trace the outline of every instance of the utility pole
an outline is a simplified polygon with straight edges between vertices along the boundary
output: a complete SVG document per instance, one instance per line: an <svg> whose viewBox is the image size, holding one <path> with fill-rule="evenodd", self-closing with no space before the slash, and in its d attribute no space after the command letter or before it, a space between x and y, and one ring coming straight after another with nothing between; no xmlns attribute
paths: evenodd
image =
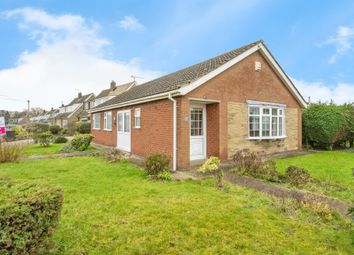
<svg viewBox="0 0 354 255"><path fill-rule="evenodd" d="M28 107L27 112L27 116L29 119L30 105L30 100L27 100L27 105Z"/></svg>

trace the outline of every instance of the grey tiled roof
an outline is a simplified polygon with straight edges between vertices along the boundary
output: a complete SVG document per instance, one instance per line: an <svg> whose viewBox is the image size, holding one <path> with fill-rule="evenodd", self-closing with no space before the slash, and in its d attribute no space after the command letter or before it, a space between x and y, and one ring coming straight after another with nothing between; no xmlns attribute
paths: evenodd
<svg viewBox="0 0 354 255"><path fill-rule="evenodd" d="M67 112L65 113L61 113L56 116L58 118L66 118L73 112Z"/></svg>
<svg viewBox="0 0 354 255"><path fill-rule="evenodd" d="M215 57L202 62L183 69L169 74L145 83L134 87L129 90L92 109L99 108L109 106L115 104L121 103L132 100L154 95L171 91L178 89L204 76L209 73L256 45L263 41L257 41L252 43Z"/></svg>
<svg viewBox="0 0 354 255"><path fill-rule="evenodd" d="M116 86L116 87L103 90L96 96L96 100L97 99L108 96L114 95L118 95L124 92L130 87L136 83L134 82L129 82L124 84L123 84Z"/></svg>
<svg viewBox="0 0 354 255"><path fill-rule="evenodd" d="M96 96L96 100L97 99L108 96L111 90L111 88L103 90Z"/></svg>
<svg viewBox="0 0 354 255"><path fill-rule="evenodd" d="M91 94L83 95L84 96L74 98L68 105L65 106L69 106L75 104L82 103L86 101L87 101L88 98L93 95L92 92Z"/></svg>

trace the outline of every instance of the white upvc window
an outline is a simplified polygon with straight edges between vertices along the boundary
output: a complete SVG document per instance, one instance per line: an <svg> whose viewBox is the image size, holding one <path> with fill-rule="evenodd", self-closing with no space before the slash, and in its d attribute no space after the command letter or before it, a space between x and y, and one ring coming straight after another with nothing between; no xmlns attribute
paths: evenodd
<svg viewBox="0 0 354 255"><path fill-rule="evenodd" d="M104 112L104 130L106 130L111 131L112 129L112 112L110 111L106 112Z"/></svg>
<svg viewBox="0 0 354 255"><path fill-rule="evenodd" d="M136 108L135 111L134 118L135 128L140 128L141 126L141 110L140 108Z"/></svg>
<svg viewBox="0 0 354 255"><path fill-rule="evenodd" d="M93 116L93 129L100 129L100 113L94 113Z"/></svg>
<svg viewBox="0 0 354 255"><path fill-rule="evenodd" d="M248 115L249 139L272 139L285 138L285 107L273 105L248 105Z"/></svg>

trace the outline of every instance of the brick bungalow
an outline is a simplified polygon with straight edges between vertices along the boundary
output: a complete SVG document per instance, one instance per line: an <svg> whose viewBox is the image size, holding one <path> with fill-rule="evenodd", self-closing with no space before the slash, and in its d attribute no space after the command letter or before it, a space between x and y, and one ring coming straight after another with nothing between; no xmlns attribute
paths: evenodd
<svg viewBox="0 0 354 255"><path fill-rule="evenodd" d="M224 160L230 159L237 150L248 148L255 151L263 151L270 153L301 150L301 109L306 107L306 103L292 82L267 48L263 41L257 41L250 44L186 68L134 87L129 90L90 110L93 118L92 127L95 143L111 146L139 156L145 156L152 153L164 153L170 156L173 163L173 169L189 167L191 164L198 163L210 156L217 156Z"/></svg>

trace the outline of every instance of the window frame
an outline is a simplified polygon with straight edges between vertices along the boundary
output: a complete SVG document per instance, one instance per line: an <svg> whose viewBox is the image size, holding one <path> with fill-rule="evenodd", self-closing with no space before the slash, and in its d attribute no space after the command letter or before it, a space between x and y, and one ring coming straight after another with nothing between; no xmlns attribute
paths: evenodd
<svg viewBox="0 0 354 255"><path fill-rule="evenodd" d="M267 104L248 104L248 112L247 116L248 128L248 140L271 140L282 139L286 138L285 113L285 106L276 104L269 103ZM250 131L251 133L250 124L250 117L259 117L259 136L251 136ZM268 129L265 129L269 132L269 136L263 134L264 122L263 118L268 118ZM276 118L277 135L273 135L273 118ZM259 114L251 114L251 108L259 108ZM273 116L273 109L277 109L277 114ZM270 113L264 113L264 110L268 110ZM281 127L281 135L279 135L280 131ZM281 126L280 124L281 121Z"/></svg>
<svg viewBox="0 0 354 255"><path fill-rule="evenodd" d="M97 113L93 113L93 119L92 117L93 122L92 129L96 130L100 130L101 128L100 121L101 113L99 112ZM98 127L96 127L96 124L98 120ZM98 115L98 119L97 121L97 117Z"/></svg>
<svg viewBox="0 0 354 255"><path fill-rule="evenodd" d="M141 128L141 108L135 108L134 113L134 128ZM139 125L137 125L137 119L139 119ZM137 112L139 113L137 116Z"/></svg>
<svg viewBox="0 0 354 255"><path fill-rule="evenodd" d="M113 124L112 117L112 111L108 111L104 112L104 128L102 128L106 131L112 131L112 122ZM108 126L108 121L109 117L111 120L110 125L110 129Z"/></svg>

